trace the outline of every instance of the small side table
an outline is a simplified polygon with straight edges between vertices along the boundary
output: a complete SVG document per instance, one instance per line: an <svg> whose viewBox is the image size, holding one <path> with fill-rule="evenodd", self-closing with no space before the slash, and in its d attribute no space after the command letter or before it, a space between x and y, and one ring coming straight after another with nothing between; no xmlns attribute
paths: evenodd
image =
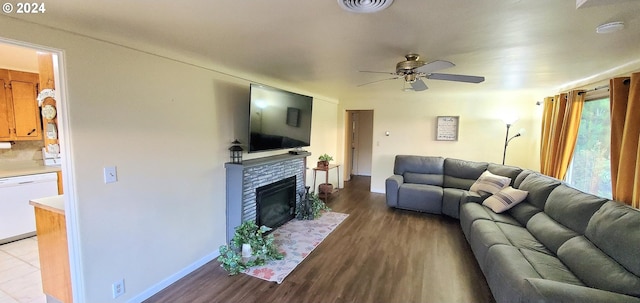
<svg viewBox="0 0 640 303"><path fill-rule="evenodd" d="M314 173L313 189L315 192L316 188L316 181L317 171L321 171L325 172L325 183L330 183L328 182L329 176L329 172L330 170L335 168L337 172L337 184L332 192L327 194L323 194L319 193L319 197L328 199L329 196L334 193L338 191L340 182L340 174L339 170L340 164L331 164L326 167L316 167L312 168Z"/></svg>

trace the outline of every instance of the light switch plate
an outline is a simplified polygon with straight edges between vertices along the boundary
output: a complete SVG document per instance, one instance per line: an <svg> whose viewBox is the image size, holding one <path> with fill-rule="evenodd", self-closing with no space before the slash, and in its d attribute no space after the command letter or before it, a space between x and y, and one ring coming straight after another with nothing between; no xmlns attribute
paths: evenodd
<svg viewBox="0 0 640 303"><path fill-rule="evenodd" d="M115 166L110 166L108 167L104 167L104 180L105 184L117 182L117 170Z"/></svg>

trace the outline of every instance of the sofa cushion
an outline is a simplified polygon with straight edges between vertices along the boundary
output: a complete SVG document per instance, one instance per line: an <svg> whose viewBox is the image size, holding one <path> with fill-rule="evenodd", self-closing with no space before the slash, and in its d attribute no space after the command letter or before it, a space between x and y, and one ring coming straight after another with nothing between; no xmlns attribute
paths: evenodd
<svg viewBox="0 0 640 303"><path fill-rule="evenodd" d="M526 227L533 235L549 249L556 254L560 246L573 237L579 236L581 235L554 220L542 211L533 216L528 222Z"/></svg>
<svg viewBox="0 0 640 303"><path fill-rule="evenodd" d="M394 175L404 175L405 172L410 172L414 173L427 174L444 175L443 163L444 165L444 158L440 157L426 156L402 155L398 155L395 157L394 170Z"/></svg>
<svg viewBox="0 0 640 303"><path fill-rule="evenodd" d="M583 236L578 236L566 241L558 250L558 256L567 267L588 286L596 288L625 294L635 296L640 296L640 278L627 270L627 269L606 254L586 238ZM637 251L638 246L634 247ZM638 263L637 258L634 262Z"/></svg>
<svg viewBox="0 0 640 303"><path fill-rule="evenodd" d="M635 275L640 277L640 212L638 210L614 201L608 201L595 213L589 222L585 234L586 238L593 242L600 249Z"/></svg>
<svg viewBox="0 0 640 303"><path fill-rule="evenodd" d="M511 184L511 178L494 174L489 171L484 171L481 175L470 187L470 191L482 193L487 193L494 194L498 192Z"/></svg>
<svg viewBox="0 0 640 303"><path fill-rule="evenodd" d="M519 185L518 189L524 190L530 192L524 202L517 205L509 210L509 214L510 214L523 225L525 226L530 218L544 209L544 205L551 191L561 184L559 181L550 177L542 175L533 172L529 172L524 179ZM528 171L524 171L517 177L520 178L522 174L526 174Z"/></svg>
<svg viewBox="0 0 640 303"><path fill-rule="evenodd" d="M519 188L524 179L531 174L535 174L535 172L531 170L525 169L513 180L513 187L515 188Z"/></svg>
<svg viewBox="0 0 640 303"><path fill-rule="evenodd" d="M494 245L489 250L485 259L485 264L483 271L496 302L524 302L522 295L522 290L525 286L526 278L542 278L533 267L523 256L520 249L512 246L504 245Z"/></svg>
<svg viewBox="0 0 640 303"><path fill-rule="evenodd" d="M489 163L487 169L490 172L494 174L507 177L511 179L511 183L508 185L514 186L515 180L519 174L524 170L522 169L514 166L502 165L493 163Z"/></svg>
<svg viewBox="0 0 640 303"><path fill-rule="evenodd" d="M470 187L487 168L488 163L484 162L477 162L448 158L444 160L444 187L464 189L468 191Z"/></svg>
<svg viewBox="0 0 640 303"><path fill-rule="evenodd" d="M511 245L520 249L525 249L542 253L550 255L554 254L547 248L526 229L525 227L502 223L496 223L496 224L504 234L511 244Z"/></svg>
<svg viewBox="0 0 640 303"><path fill-rule="evenodd" d="M527 278L525 286L522 292L524 300L521 302L578 302L601 303L640 303L640 298L638 298L594 288L569 284L550 280L534 278Z"/></svg>
<svg viewBox="0 0 640 303"><path fill-rule="evenodd" d="M460 189L454 188L444 188L443 190L442 213L451 217L455 218L459 218L459 208L461 203L461 199L467 195L468 191Z"/></svg>
<svg viewBox="0 0 640 303"><path fill-rule="evenodd" d="M398 206L401 208L436 214L441 214L443 190L443 188L439 186L426 185L422 184L404 183L400 188L398 194Z"/></svg>
<svg viewBox="0 0 640 303"><path fill-rule="evenodd" d="M510 241L496 223L488 220L475 220L471 225L467 238L477 260L484 272L485 259L488 252L491 247L497 245L512 246Z"/></svg>
<svg viewBox="0 0 640 303"><path fill-rule="evenodd" d="M550 177L538 174L532 173L527 176L522 182L518 188L529 192L529 195L527 197L527 202L542 210L550 194L555 188L561 184L560 181Z"/></svg>
<svg viewBox="0 0 640 303"><path fill-rule="evenodd" d="M525 258L542 278L559 282L582 286L585 285L555 256L525 249L520 249L521 252Z"/></svg>
<svg viewBox="0 0 640 303"><path fill-rule="evenodd" d="M556 221L578 233L583 234L591 217L607 200L607 199L588 194L567 186L563 184L555 188L549 196L545 205L544 212Z"/></svg>
<svg viewBox="0 0 640 303"><path fill-rule="evenodd" d="M425 184L429 185L442 186L443 184L443 175L437 174L413 173L415 172L405 172L403 176L404 182L409 183Z"/></svg>
<svg viewBox="0 0 640 303"><path fill-rule="evenodd" d="M509 186L509 187L503 189L484 200L482 204L488 207L497 213L501 213L513 207L524 200L527 196L528 192L521 190L513 188Z"/></svg>
<svg viewBox="0 0 640 303"><path fill-rule="evenodd" d="M467 203L461 205L460 210L460 221L461 227L466 236L468 235L471 224L476 220L485 220L504 223L520 226L520 223L516 221L513 217L507 214L498 214L494 212L485 206L477 203Z"/></svg>

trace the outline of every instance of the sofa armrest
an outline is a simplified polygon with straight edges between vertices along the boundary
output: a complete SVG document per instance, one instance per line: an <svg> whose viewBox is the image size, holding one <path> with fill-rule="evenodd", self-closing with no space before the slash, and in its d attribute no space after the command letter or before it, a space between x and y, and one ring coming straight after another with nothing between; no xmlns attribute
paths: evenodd
<svg viewBox="0 0 640 303"><path fill-rule="evenodd" d="M524 300L522 302L579 302L624 303L640 303L640 298L593 288L574 285L555 281L535 278L525 279L523 295Z"/></svg>
<svg viewBox="0 0 640 303"><path fill-rule="evenodd" d="M403 176L399 175L393 175L386 179L385 183L386 201L388 206L393 207L398 207L398 194L399 188L404 182Z"/></svg>

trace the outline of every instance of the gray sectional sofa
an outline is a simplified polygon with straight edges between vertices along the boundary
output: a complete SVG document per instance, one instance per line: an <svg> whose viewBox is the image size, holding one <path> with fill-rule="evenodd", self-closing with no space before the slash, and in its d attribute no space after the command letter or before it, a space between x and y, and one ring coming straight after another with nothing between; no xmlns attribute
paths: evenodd
<svg viewBox="0 0 640 303"><path fill-rule="evenodd" d="M581 192L557 180L532 171L498 164L420 156L400 155L395 158L394 175L386 180L387 204L391 207L451 216L460 220L461 227L484 274L497 302L640 302L640 211L614 201ZM511 187L528 192L526 199L505 212L496 213L481 203L491 194L480 194L468 190L484 170L511 178Z"/></svg>

